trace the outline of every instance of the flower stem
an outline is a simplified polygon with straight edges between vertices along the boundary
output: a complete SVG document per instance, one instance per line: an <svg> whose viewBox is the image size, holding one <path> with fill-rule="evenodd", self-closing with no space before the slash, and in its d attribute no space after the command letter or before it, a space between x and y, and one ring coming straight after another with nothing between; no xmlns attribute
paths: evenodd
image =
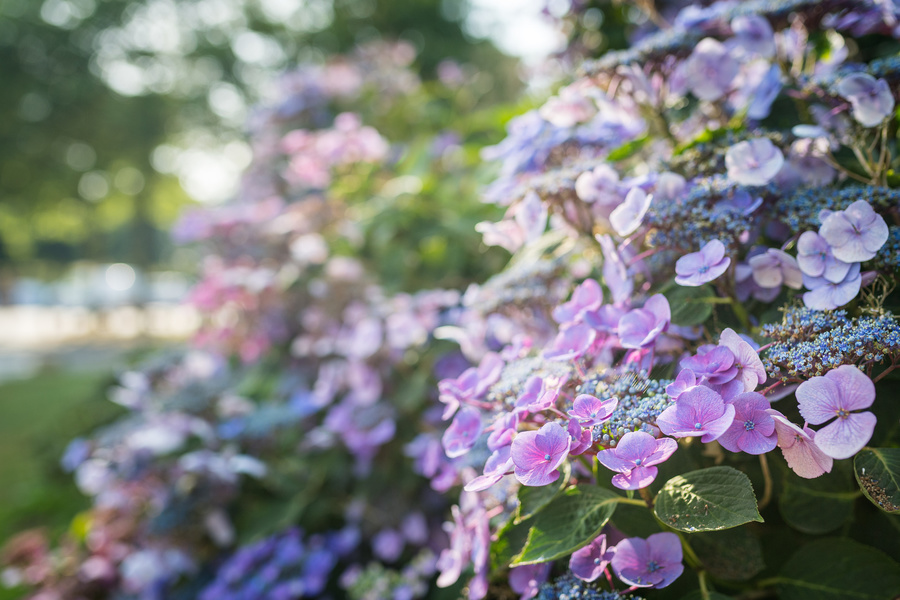
<svg viewBox="0 0 900 600"><path fill-rule="evenodd" d="M768 505L771 500L772 492L772 479L766 456L766 454L760 454L759 459L764 479L764 489L763 496L758 505L759 510L763 509Z"/></svg>
<svg viewBox="0 0 900 600"><path fill-rule="evenodd" d="M707 572L704 570L699 570L698 574L701 596L703 600L709 600L710 598L709 590L707 584Z"/></svg>

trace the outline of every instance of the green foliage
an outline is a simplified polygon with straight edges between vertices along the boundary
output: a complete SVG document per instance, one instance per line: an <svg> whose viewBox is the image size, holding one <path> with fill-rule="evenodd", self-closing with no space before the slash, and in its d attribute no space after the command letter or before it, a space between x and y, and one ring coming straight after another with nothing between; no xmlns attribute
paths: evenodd
<svg viewBox="0 0 900 600"><path fill-rule="evenodd" d="M784 566L776 581L779 597L783 600L889 600L900 594L900 564L879 551L845 538L827 538L814 541L801 547Z"/></svg>
<svg viewBox="0 0 900 600"><path fill-rule="evenodd" d="M836 530L852 518L854 503L859 496L859 492L853 488L849 475L840 463L836 463L833 472L814 479L802 479L791 473L786 473L783 490L779 498L779 506L782 516L789 525L801 532L811 534L823 534Z"/></svg>
<svg viewBox="0 0 900 600"><path fill-rule="evenodd" d="M563 488L569 480L571 469L571 464L567 462L563 466L563 473L556 485L536 486L532 487L524 486L518 492L517 497L519 504L516 514L515 521L516 525L534 516L544 508L559 495Z"/></svg>
<svg viewBox="0 0 900 600"><path fill-rule="evenodd" d="M858 453L854 460L854 473L861 490L866 497L882 510L891 513L900 513L900 448L865 448Z"/></svg>
<svg viewBox="0 0 900 600"><path fill-rule="evenodd" d="M512 561L512 565L522 565L543 563L569 554L593 541L612 516L621 497L610 491L590 485L577 485L569 488L549 503L534 518L524 548Z"/></svg>
<svg viewBox="0 0 900 600"><path fill-rule="evenodd" d="M714 531L735 527L751 521L764 521L759 514L751 483L747 475L730 467L721 466L691 472L669 479L655 499L655 512L659 520L675 529L687 532Z"/></svg>
<svg viewBox="0 0 900 600"><path fill-rule="evenodd" d="M713 287L707 284L695 287L682 286L674 284L663 292L669 302L672 316L672 323L682 326L694 326L702 324L713 314L713 300L717 300Z"/></svg>

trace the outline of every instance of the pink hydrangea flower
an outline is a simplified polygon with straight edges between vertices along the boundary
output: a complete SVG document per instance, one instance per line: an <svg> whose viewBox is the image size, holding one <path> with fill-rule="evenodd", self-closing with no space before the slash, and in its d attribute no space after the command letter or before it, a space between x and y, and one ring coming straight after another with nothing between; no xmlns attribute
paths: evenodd
<svg viewBox="0 0 900 600"><path fill-rule="evenodd" d="M624 348L639 349L644 348L653 344L659 335L667 329L671 319L671 313L668 301L662 294L656 294L648 299L642 308L631 310L620 318L618 326L618 333L621 344Z"/></svg>
<svg viewBox="0 0 900 600"><path fill-rule="evenodd" d="M480 411L473 407L467 406L460 409L447 429L442 436L442 443L448 458L454 458L468 453L474 445L482 430Z"/></svg>
<svg viewBox="0 0 900 600"><path fill-rule="evenodd" d="M569 416L578 419L582 426L591 427L602 423L610 418L618 403L617 399L613 398L603 401L596 397L588 394L581 394L576 397L573 405L573 409L568 411Z"/></svg>
<svg viewBox="0 0 900 600"><path fill-rule="evenodd" d="M831 471L833 464L833 459L824 453L815 443L815 432L805 425L802 429L779 413L774 415L778 444L789 467L800 477L811 479Z"/></svg>
<svg viewBox="0 0 900 600"><path fill-rule="evenodd" d="M665 462L677 449L677 442L670 438L657 439L648 433L641 431L634 431L625 434L615 448L600 451L597 455L598 461L609 469L617 473L612 479L612 484L621 489L639 489L649 486L657 476L658 470L655 465Z"/></svg>
<svg viewBox="0 0 900 600"><path fill-rule="evenodd" d="M675 282L683 286L700 286L719 277L727 270L731 263L731 259L725 256L725 246L720 240L712 240L703 246L700 251L683 256L677 260L675 267L676 276Z"/></svg>
<svg viewBox="0 0 900 600"><path fill-rule="evenodd" d="M743 391L752 391L767 380L765 368L756 350L731 328L726 328L720 335L719 344L729 349L735 357L733 365L738 371L736 378L741 381L744 387Z"/></svg>
<svg viewBox="0 0 900 600"><path fill-rule="evenodd" d="M811 425L819 425L835 419L830 424L816 432L815 443L827 455L836 459L848 458L856 454L871 438L877 419L872 412L854 412L870 407L875 400L875 386L871 379L853 365L843 365L823 375L801 383L796 392L800 413Z"/></svg>
<svg viewBox="0 0 900 600"><path fill-rule="evenodd" d="M557 469L567 457L571 444L571 438L566 430L555 422L546 424L536 431L525 431L518 434L512 442L511 454L514 465L514 473L519 482L527 486L542 486L556 481L559 477Z"/></svg>

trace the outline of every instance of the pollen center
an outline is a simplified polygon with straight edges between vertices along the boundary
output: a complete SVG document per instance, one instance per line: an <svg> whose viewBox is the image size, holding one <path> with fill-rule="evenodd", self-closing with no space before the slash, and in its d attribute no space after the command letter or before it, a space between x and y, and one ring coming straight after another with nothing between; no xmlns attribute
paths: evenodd
<svg viewBox="0 0 900 600"><path fill-rule="evenodd" d="M755 424L752 420L748 420L744 422L744 425L745 431L753 431L755 428Z"/></svg>

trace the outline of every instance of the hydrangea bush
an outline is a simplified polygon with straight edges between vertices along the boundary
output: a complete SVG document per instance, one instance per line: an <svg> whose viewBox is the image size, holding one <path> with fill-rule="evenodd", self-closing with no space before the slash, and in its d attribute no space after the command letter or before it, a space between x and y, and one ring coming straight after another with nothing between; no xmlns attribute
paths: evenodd
<svg viewBox="0 0 900 600"><path fill-rule="evenodd" d="M256 114L250 130L256 156L237 201L222 209L186 216L176 234L210 247L192 300L207 316L195 350L126 374L112 396L130 415L88 440L74 441L63 460L94 505L53 550L34 532L8 545L6 579L35 586L34 598L465 598L580 599L862 598L888 600L900 596L900 328L895 287L900 269L900 215L896 103L900 78L900 9L887 2L837 0L721 1L705 5L637 3L646 14L626 48L589 59L591 10L586 2L572 5L571 77L544 105L509 120L505 139L492 145L492 123L471 93L479 74L445 63L439 82L422 83L408 66L415 57L408 45L363 46L356 54L286 75L282 101ZM458 231L479 232L484 248L458 241ZM483 204L471 202L480 181Z"/></svg>

